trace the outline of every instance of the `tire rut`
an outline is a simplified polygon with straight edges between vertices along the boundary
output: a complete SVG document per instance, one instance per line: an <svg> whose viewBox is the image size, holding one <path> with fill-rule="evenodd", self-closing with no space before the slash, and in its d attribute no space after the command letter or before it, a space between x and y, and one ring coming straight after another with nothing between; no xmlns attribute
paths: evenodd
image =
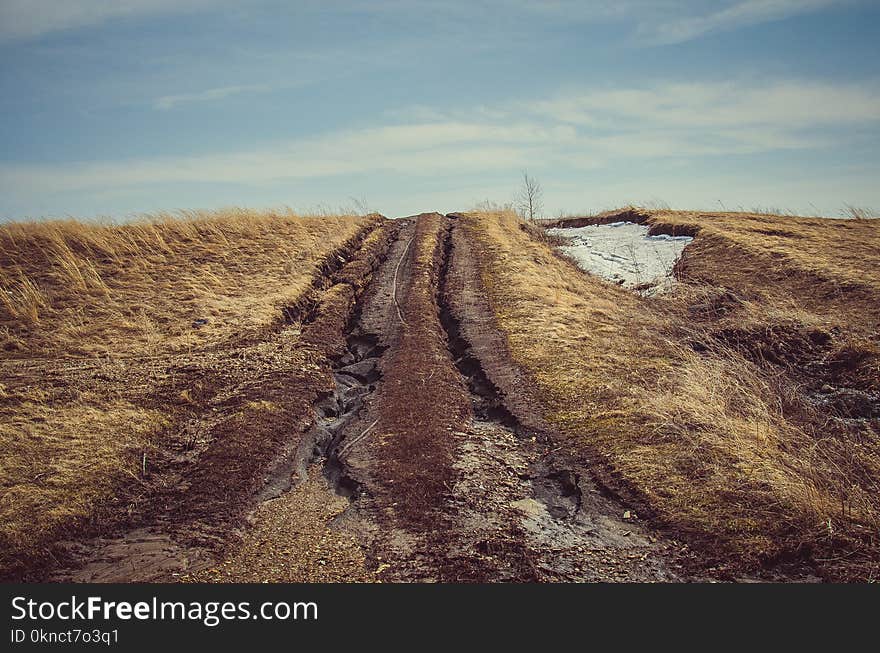
<svg viewBox="0 0 880 653"><path fill-rule="evenodd" d="M356 308L344 354L334 362L335 389L315 405L315 426L296 456L295 477L306 479L309 465L319 463L338 494L349 499L349 507L333 521L332 528L358 538L365 553L368 568L384 581L518 582L648 580L681 580L675 542L658 541L635 516L606 495L585 473L559 456L552 435L514 413L484 365L485 348L473 347L465 326L480 317L463 309L463 295L481 290L463 285L462 271L476 265L467 251L455 251L455 218L432 215L402 225L397 240ZM415 505L406 481L410 470L399 457L414 459L424 490ZM430 421L431 409L456 414L462 401L467 405L466 416L458 420ZM421 433L408 422L412 409L428 414ZM431 264L418 263L432 247L436 250ZM400 397L407 397L413 406L400 406Z"/></svg>
<svg viewBox="0 0 880 653"><path fill-rule="evenodd" d="M325 472L352 502L334 526L357 536L367 552L368 565L385 581L496 582L682 580L677 543L659 540L630 512L606 495L585 471L564 461L550 433L534 426L538 419L523 420L508 407L505 393L494 383L483 362L484 350L471 344L465 325L480 317L461 308L463 295L480 289L463 286L462 270L476 265L467 251L455 251L455 218L431 219L438 226L409 232L421 218L405 229L358 311L350 342L361 343L359 351L347 354L336 371L338 391L318 407L325 419L342 428L317 440L330 443L324 454ZM408 500L404 478L388 460L396 443L396 455L428 456L446 446L450 452L443 490L418 507L422 515L404 509ZM398 396L400 382L415 386L427 377L462 386L458 395L425 382L410 398L423 411L434 401L450 412L456 412L460 396L469 406L468 415L446 431L437 423L426 421L427 438L408 432L392 399ZM369 387L369 393L348 405L344 400L350 377ZM428 280L414 261L418 251L426 251L433 245L436 250ZM415 346L430 349L434 333L443 346L431 356L415 357L424 367L410 369ZM411 289L419 282L432 290L428 304ZM426 487L440 471L426 467L422 471Z"/></svg>
<svg viewBox="0 0 880 653"><path fill-rule="evenodd" d="M479 355L464 333L461 321L481 319L463 308L467 306L466 292L479 292L479 288L465 288L462 270L476 264L466 253L456 253L453 236L455 228L454 217L444 234L444 253L438 295L438 306L452 359L470 390L474 416L469 429L456 433L458 443L457 469L460 475L454 488L451 503L457 522L453 529L462 534L449 557L458 559L452 569L459 580L594 581L682 581L683 571L676 542L663 541L638 522L634 512L613 501L584 471L566 463L548 432L525 425L506 405L503 393L486 372Z"/></svg>

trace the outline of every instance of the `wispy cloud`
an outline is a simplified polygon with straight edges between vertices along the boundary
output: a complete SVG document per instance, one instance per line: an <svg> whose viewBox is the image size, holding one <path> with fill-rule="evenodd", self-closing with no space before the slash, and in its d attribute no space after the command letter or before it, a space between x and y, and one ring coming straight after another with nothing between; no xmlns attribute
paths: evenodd
<svg viewBox="0 0 880 653"><path fill-rule="evenodd" d="M780 80L772 82L674 82L637 88L614 88L602 90L569 91L547 99L524 103L521 108L536 120L576 126L578 130L577 146L594 152L604 160L672 158L695 160L700 157L751 154L776 151L819 148L846 144L853 136L852 128L880 123L880 83L851 84Z"/></svg>
<svg viewBox="0 0 880 653"><path fill-rule="evenodd" d="M791 81L752 84L668 83L646 88L626 88L568 93L543 101L443 110L423 106L397 112L397 124L325 133L318 136L283 141L263 148L178 157L86 162L75 164L0 164L0 190L11 195L25 192L53 193L176 184L211 183L261 185L280 181L330 179L344 175L414 177L472 174L491 175L529 167L573 171L608 166L619 160L643 162L666 158L695 161L705 157L822 147L840 144L842 128L880 123L880 88L876 85L825 84Z"/></svg>
<svg viewBox="0 0 880 653"><path fill-rule="evenodd" d="M238 94L260 92L269 90L269 87L265 85L240 85L238 86L227 86L209 89L199 92L174 95L168 95L158 98L154 103L154 107L159 110L169 110L183 104L216 101L224 99Z"/></svg>
<svg viewBox="0 0 880 653"><path fill-rule="evenodd" d="M598 0L587 3L577 0L548 0L541 2L526 0L430 0L418 3L401 0L381 0L365 3L354 0L300 0L296 4L296 13L372 14L386 16L416 18L454 33L463 27L489 18L505 27L505 36L528 34L536 22L589 24L612 20L627 21L636 26L636 34L640 42L656 45L681 43L709 34L779 20L837 5L854 3L859 0L738 0L718 8L718 2L707 3L703 0L669 0L659 3L648 0ZM115 19L180 14L233 7L238 11L261 11L252 5L265 4L268 11L279 11L269 3L253 2L247 10L230 0L1 0L0 5L0 42L29 39L60 31L96 26Z"/></svg>
<svg viewBox="0 0 880 653"><path fill-rule="evenodd" d="M187 12L221 4L223 0L20 0L3 0L0 4L0 41L27 39L58 31L98 25L117 18L158 14Z"/></svg>
<svg viewBox="0 0 880 653"><path fill-rule="evenodd" d="M269 0L254 0L250 3L240 3L233 0L1 0L0 5L0 41L23 40L61 31L96 26L115 19L176 14L233 7L237 12L260 11L259 5L281 17L290 16ZM419 17L427 22L440 21L447 26L491 17L497 19L504 17L508 23L520 17L540 15L559 16L566 12L576 11L580 20L607 16L615 13L613 8L619 4L609 0L593 3L588 10L577 0L558 0L554 2L534 3L524 0L428 0L416 4L408 0L378 0L368 3L357 0L300 0L290 5L295 14L310 13L394 16Z"/></svg>
<svg viewBox="0 0 880 653"><path fill-rule="evenodd" d="M641 41L654 45L665 45L681 43L695 39L711 33L727 31L768 22L775 21L841 4L841 0L743 0L711 13L700 15L681 15L670 19L641 23L638 28L637 35ZM697 3L694 8L702 6Z"/></svg>
<svg viewBox="0 0 880 653"><path fill-rule="evenodd" d="M255 184L294 179L312 179L350 174L373 173L407 175L428 175L454 171L482 171L524 164L530 156L541 158L544 151L573 139L574 129L563 125L549 127L525 123L502 126L459 122L445 122L393 126L333 133L315 138L289 141L270 148L197 156L82 163L74 165L0 165L0 189L40 189L57 192L170 183L236 183Z"/></svg>
<svg viewBox="0 0 880 653"><path fill-rule="evenodd" d="M628 121L641 129L652 126L681 127L693 130L707 127L722 128L773 127L787 131L834 124L841 125L880 120L880 85L873 83L851 84L790 80L767 82L675 82L636 88L617 88L566 93L546 100L535 101L526 105L532 111L564 123L593 126L624 127Z"/></svg>

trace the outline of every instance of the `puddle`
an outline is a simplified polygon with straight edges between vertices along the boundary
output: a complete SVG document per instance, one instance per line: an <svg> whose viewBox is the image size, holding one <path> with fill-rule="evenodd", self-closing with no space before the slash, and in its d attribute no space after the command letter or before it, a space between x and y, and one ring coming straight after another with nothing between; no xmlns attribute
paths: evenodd
<svg viewBox="0 0 880 653"><path fill-rule="evenodd" d="M570 228L553 228L548 230L549 235L565 238L569 243L558 248L576 262L582 269L628 288L636 289L648 296L667 289L673 282L673 269L684 249L693 239L688 236L648 235L649 226L628 222L618 222L609 224Z"/></svg>

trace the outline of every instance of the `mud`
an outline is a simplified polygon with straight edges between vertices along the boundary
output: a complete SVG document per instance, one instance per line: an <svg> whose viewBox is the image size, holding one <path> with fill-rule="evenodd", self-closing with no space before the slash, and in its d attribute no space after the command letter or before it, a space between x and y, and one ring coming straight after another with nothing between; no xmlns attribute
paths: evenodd
<svg viewBox="0 0 880 653"><path fill-rule="evenodd" d="M346 427L327 460L332 476L336 467L355 486L351 507L338 526L358 534L376 571L386 580L440 580L437 551L444 536L440 527L453 471L451 430L465 420L468 403L463 385L447 354L434 301L438 267L434 258L438 249L437 232L443 218L433 213L405 223L384 267L378 271L359 311L354 333L382 352L376 363L376 385L364 396L361 411Z"/></svg>
<svg viewBox="0 0 880 653"><path fill-rule="evenodd" d="M377 344L376 336L362 333L357 326L354 331L346 340L346 352L333 363L333 389L323 394L313 407L312 426L299 441L292 441L271 465L266 476L264 485L258 496L259 502L276 498L290 490L294 482L303 482L307 479L310 466L317 461L323 461L325 474L338 493L347 496L354 492L353 483L344 473L338 459L338 452L346 433L346 426L356 418L364 403L365 398L374 391L381 374L378 368L379 359L386 348Z"/></svg>

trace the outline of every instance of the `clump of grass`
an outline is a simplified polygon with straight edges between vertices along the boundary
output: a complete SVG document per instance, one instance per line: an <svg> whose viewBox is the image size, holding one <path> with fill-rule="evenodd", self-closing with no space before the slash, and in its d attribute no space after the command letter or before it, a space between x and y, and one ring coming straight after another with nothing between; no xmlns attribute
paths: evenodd
<svg viewBox="0 0 880 653"><path fill-rule="evenodd" d="M853 219L862 220L877 218L880 214L874 210L866 207L862 207L846 204L842 213L844 217Z"/></svg>
<svg viewBox="0 0 880 653"><path fill-rule="evenodd" d="M19 277L17 281L9 283L7 287L0 287L0 301L7 312L14 320L18 320L27 325L33 325L39 322L40 312L49 305L46 296L32 280L19 271Z"/></svg>
<svg viewBox="0 0 880 653"><path fill-rule="evenodd" d="M560 236L554 236L548 233L546 229L533 221L521 220L519 223L519 228L528 234L531 238L551 245L558 246L566 244L566 239Z"/></svg>

